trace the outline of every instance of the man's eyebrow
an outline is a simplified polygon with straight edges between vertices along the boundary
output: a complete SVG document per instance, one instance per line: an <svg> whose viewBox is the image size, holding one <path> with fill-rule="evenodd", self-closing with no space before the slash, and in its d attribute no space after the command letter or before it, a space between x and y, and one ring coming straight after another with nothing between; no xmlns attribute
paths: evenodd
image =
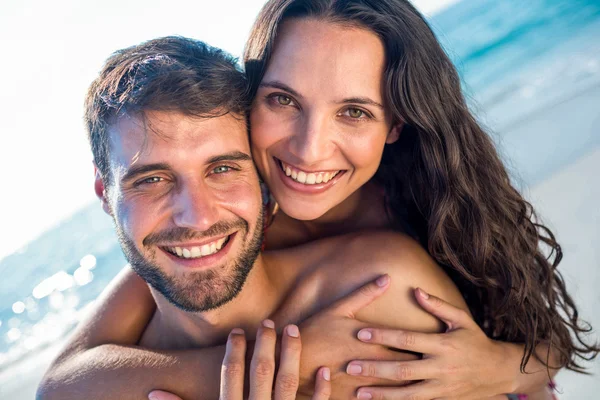
<svg viewBox="0 0 600 400"><path fill-rule="evenodd" d="M348 98L344 99L339 103L343 104L347 104L350 103L366 105L372 105L381 108L383 111L384 107L382 104L375 101L367 97L351 97L353 98Z"/></svg>
<svg viewBox="0 0 600 400"><path fill-rule="evenodd" d="M236 151L232 152L216 156L209 159L208 162L210 164L225 161L252 161L252 160L251 156L247 154L240 151Z"/></svg>
<svg viewBox="0 0 600 400"><path fill-rule="evenodd" d="M165 163L153 163L155 164L135 165L128 169L121 179L122 182L130 181L134 179L138 176L149 172L169 170L171 169L169 165Z"/></svg>
<svg viewBox="0 0 600 400"><path fill-rule="evenodd" d="M262 82L258 87L262 87L278 89L289 92L291 94L295 97L299 98L303 97L300 94L289 86L279 81L276 80L272 81Z"/></svg>

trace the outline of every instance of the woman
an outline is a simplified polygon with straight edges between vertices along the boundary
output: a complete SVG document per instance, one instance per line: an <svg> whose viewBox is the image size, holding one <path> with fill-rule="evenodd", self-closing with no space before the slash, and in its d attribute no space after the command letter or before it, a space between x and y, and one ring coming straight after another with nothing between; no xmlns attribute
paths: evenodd
<svg viewBox="0 0 600 400"><path fill-rule="evenodd" d="M372 228L394 228L414 236L457 283L470 308L477 325L445 303L438 309L424 298L416 297L422 306L448 323L450 332L443 338L449 346L398 345L407 333L370 329L371 342L423 353L424 359L402 367L406 378L424 381L404 388L362 388L358 393L365 398L402 398L416 393L423 398L449 397L480 398L510 392L539 391L545 382L546 374L520 375L519 371L554 370L564 367L581 372L580 358L595 358L599 347L585 343L581 335L588 331L577 318L577 310L556 268L563 255L550 230L536 222L532 208L512 186L495 149L466 106L455 69L421 15L405 0L272 0L264 6L251 33L244 59L255 102L250 120L253 151L258 169L280 208L266 234L266 248L283 248L332 235ZM390 376L390 364L353 361L347 372L358 371L353 364L384 378ZM135 306L152 312L146 287L130 278L120 285L133 296L148 299L146 305ZM539 247L540 243L552 250L549 259ZM432 337L414 334L410 337L431 342ZM439 375L448 369L459 373Z"/></svg>

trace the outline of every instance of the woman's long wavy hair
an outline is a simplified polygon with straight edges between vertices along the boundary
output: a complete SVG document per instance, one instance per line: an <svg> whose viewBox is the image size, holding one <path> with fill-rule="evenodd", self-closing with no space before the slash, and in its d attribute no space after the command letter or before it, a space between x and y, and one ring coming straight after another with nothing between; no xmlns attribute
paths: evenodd
<svg viewBox="0 0 600 400"><path fill-rule="evenodd" d="M245 68L254 96L268 65L280 25L291 18L314 18L338 24L368 29L380 37L386 49L386 67L384 78L386 107L396 123L405 122L400 139L385 148L381 165L375 177L385 188L386 204L392 220L399 228L413 234L454 280L465 298L476 321L489 337L503 341L525 343L525 351L521 365L522 372L532 354L548 367L549 357L535 351L539 344L551 345L560 367L584 373L581 361L593 359L600 349L597 344L586 343L585 336L592 328L579 319L577 309L557 268L562 256L561 248L548 228L539 223L531 206L513 186L491 140L469 111L462 93L458 74L422 15L407 0L270 0L262 9L251 32L244 55Z"/></svg>

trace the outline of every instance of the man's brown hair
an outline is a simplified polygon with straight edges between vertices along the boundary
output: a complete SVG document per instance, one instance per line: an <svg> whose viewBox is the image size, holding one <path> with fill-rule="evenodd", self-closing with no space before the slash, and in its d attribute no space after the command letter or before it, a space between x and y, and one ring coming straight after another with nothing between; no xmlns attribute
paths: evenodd
<svg viewBox="0 0 600 400"><path fill-rule="evenodd" d="M95 163L102 177L110 183L111 178L109 162L109 143L107 130L120 116L127 115L143 116L145 111L173 111L200 118L212 118L230 113L245 119L250 103L245 76L238 68L237 60L225 52L199 41L182 37L163 37L117 51L108 58L98 76L92 83L88 91L85 102L85 122Z"/></svg>

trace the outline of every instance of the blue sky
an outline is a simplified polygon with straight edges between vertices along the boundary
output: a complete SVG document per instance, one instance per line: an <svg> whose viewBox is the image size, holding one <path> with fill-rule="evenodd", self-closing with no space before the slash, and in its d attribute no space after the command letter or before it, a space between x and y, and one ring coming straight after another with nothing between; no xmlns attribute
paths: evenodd
<svg viewBox="0 0 600 400"><path fill-rule="evenodd" d="M0 65L1 109L0 170L4 171L0 208L0 259L13 252L76 211L94 200L92 159L85 137L82 121L82 104L86 88L95 76L105 58L113 51L154 37L175 34L197 38L237 55L241 54L245 38L254 18L264 0L198 0L192 1L172 0L166 3L158 0L135 1L117 0L5 0L0 7L0 46L3 56ZM431 14L458 0L414 0L414 4L426 14Z"/></svg>

